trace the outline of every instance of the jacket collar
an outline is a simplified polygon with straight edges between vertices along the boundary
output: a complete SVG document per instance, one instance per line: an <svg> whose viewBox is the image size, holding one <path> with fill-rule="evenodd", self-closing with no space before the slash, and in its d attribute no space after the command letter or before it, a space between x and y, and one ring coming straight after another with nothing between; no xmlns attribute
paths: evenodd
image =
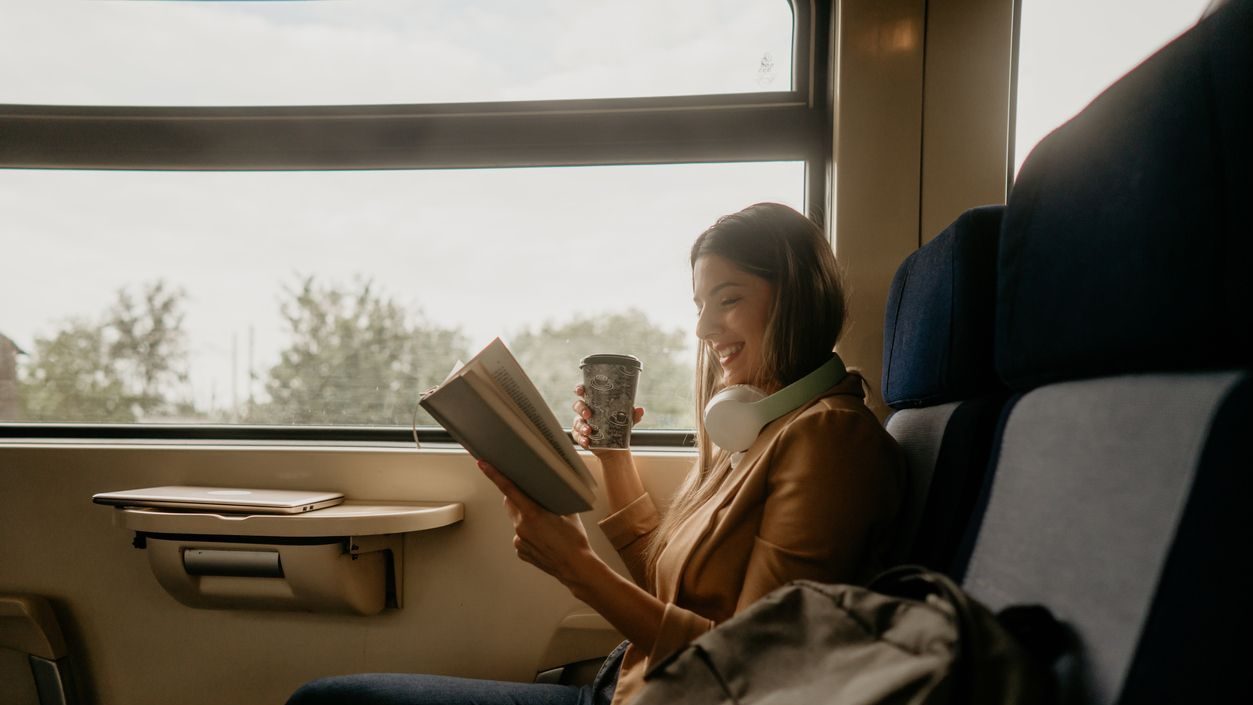
<svg viewBox="0 0 1253 705"><path fill-rule="evenodd" d="M713 505L722 506L736 493L766 450L772 445L774 440L790 422L818 401L829 396L848 395L864 398L860 375L851 372L830 388L819 393L797 408L768 423L727 475L717 493L708 502ZM677 598L681 577L688 568L694 548L704 542L713 527L711 522L706 521L705 525L700 527L700 534L689 546L687 552L679 562L678 570L666 577L664 598L673 601ZM658 584L659 598L663 595Z"/></svg>

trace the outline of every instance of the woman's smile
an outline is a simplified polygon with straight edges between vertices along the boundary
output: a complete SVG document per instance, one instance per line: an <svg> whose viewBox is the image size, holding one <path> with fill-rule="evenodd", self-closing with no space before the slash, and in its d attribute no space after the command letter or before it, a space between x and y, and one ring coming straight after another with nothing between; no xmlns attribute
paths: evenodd
<svg viewBox="0 0 1253 705"><path fill-rule="evenodd" d="M725 368L733 362L737 358L739 354L745 347L742 342L723 346L715 346L715 350L720 364Z"/></svg>

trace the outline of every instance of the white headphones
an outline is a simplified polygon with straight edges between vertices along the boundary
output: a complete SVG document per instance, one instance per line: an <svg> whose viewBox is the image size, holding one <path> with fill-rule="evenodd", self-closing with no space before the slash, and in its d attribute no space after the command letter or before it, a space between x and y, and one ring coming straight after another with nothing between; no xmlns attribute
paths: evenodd
<svg viewBox="0 0 1253 705"><path fill-rule="evenodd" d="M711 441L721 449L734 453L748 450L764 426L783 415L794 410L843 379L848 372L839 356L832 352L832 358L815 370L777 392L768 396L758 388L745 384L730 386L716 393L704 409L705 427Z"/></svg>

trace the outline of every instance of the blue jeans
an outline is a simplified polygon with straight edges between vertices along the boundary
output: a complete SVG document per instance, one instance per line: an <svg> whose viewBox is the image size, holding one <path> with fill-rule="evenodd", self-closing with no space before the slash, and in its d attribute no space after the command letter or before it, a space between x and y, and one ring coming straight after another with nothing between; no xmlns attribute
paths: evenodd
<svg viewBox="0 0 1253 705"><path fill-rule="evenodd" d="M575 686L494 681L431 675L378 673L328 677L309 682L296 691L286 705L570 705L592 705L591 686Z"/></svg>
<svg viewBox="0 0 1253 705"><path fill-rule="evenodd" d="M615 688L622 658L628 643L623 641L606 659L591 685L579 686L508 682L416 674L363 674L322 678L303 685L288 699L288 705L608 705Z"/></svg>

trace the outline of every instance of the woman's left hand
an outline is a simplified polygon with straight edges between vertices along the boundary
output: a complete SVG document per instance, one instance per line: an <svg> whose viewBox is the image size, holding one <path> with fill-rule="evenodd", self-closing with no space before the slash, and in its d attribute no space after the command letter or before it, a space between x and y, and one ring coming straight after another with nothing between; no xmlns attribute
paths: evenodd
<svg viewBox="0 0 1253 705"><path fill-rule="evenodd" d="M577 515L557 515L543 508L524 493L510 480L488 463L479 459L478 466L504 495L503 503L515 529L514 546L518 557L551 575L568 587L572 587L587 574L587 563L600 560L591 550L585 530Z"/></svg>

